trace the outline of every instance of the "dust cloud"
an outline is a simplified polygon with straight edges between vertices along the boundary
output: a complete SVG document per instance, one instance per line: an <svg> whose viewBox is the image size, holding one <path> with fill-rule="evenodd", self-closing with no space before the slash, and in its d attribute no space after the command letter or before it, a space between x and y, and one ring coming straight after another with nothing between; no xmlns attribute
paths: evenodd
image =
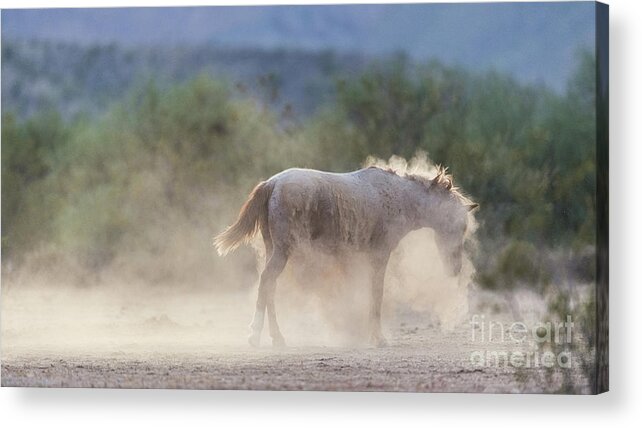
<svg viewBox="0 0 642 428"><path fill-rule="evenodd" d="M196 353L215 353L249 348L246 341L254 308L259 274L263 264L264 250L260 235L252 242L253 249L242 249L221 260L210 245L212 236L224 228L233 216L220 214L206 224L196 224L170 214L167 222L173 222L174 228L159 227L156 232L163 237L167 247L161 255L142 254L134 249L117 255L112 266L98 273L84 271L67 260L56 260L45 263L35 254L32 261L15 270L4 266L1 305L2 355L29 354L117 355L122 352L151 353L175 352ZM370 294L366 262L356 255L353 259L338 261L325 255L303 252L294 256L279 279L276 297L277 314L282 331L290 347L321 346L361 347L367 345L367 317ZM468 291L474 272L472 264L465 253L462 271L458 277L451 277L445 272L437 250L432 230L420 230L406 236L392 255L386 275L382 322L384 333L390 336L389 326L411 311L428 324L446 330L452 329L463 321L468 311ZM437 170L425 155L421 154L408 161L395 157L387 161L371 158L365 163L393 169L399 173L423 174L431 178ZM266 325L262 338L262 346L271 344ZM469 231L471 243L475 225L471 214ZM202 217L212 205L198 207ZM145 275L138 274L137 266L145 265ZM152 265L157 277L148 275Z"/></svg>
<svg viewBox="0 0 642 428"><path fill-rule="evenodd" d="M461 273L456 277L450 276L445 270L439 255L433 230L425 229L412 232L404 238L391 256L386 275L384 305L388 306L389 311L396 310L397 312L407 310L419 311L436 320L442 329L451 330L465 319L468 312L468 294L475 273L470 254L476 247L474 236L477 225L473 213L468 213L468 225L465 246L468 250L463 253ZM364 165L391 169L400 175L411 174L432 178L437 174L438 167L431 162L426 153L420 152L408 161L398 156L391 157L387 162L373 157L368 159Z"/></svg>

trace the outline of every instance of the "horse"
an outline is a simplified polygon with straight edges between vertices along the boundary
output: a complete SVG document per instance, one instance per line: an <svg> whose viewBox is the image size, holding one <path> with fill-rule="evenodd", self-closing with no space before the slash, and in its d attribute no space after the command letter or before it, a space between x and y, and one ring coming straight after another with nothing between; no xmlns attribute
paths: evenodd
<svg viewBox="0 0 642 428"><path fill-rule="evenodd" d="M438 166L436 176L429 178L416 174L401 173L388 169L373 166L347 173L335 173L296 168L287 169L256 185L243 205L235 223L213 239L219 255L224 256L244 243L248 243L257 232L261 232L266 251L266 263L260 277L257 301L248 342L255 347L259 346L266 309L269 323L269 331L274 347L285 347L285 340L278 326L274 298L277 279L293 253L305 245L330 254L346 254L357 252L364 255L370 269L371 295L368 324L370 333L369 340L374 346L386 346L386 340L381 331L381 311L385 271L391 253L407 233L422 228L433 228L442 262L452 276L458 276L462 266L463 243L468 224L468 213L479 206L459 192L446 168Z"/></svg>

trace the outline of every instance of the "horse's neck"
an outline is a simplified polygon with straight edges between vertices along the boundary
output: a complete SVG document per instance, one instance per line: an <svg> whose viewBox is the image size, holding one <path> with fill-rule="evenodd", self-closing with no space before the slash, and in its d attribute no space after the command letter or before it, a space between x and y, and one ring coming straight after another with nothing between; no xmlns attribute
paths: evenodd
<svg viewBox="0 0 642 428"><path fill-rule="evenodd" d="M421 184L402 178L394 193L395 204L398 209L399 215L395 216L391 221L397 224L398 232L402 238L411 231L423 228L433 228L438 227L439 217L439 210L443 203L443 196L436 192L432 192L423 188Z"/></svg>
<svg viewBox="0 0 642 428"><path fill-rule="evenodd" d="M421 228L423 215L421 201L417 198L418 192L417 184L401 177L392 177L391 187L388 190L388 196L391 200L394 209L390 211L390 216L387 220L389 231L395 235L393 239L399 240L412 231Z"/></svg>

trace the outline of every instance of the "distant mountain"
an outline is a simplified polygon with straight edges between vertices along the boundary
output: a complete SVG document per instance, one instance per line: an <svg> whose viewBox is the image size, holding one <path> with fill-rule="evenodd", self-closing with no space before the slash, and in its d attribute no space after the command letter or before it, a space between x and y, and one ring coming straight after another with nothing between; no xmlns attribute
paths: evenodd
<svg viewBox="0 0 642 428"><path fill-rule="evenodd" d="M397 51L404 51L417 61L435 58L447 63L460 64L475 70L495 69L512 74L519 80L527 82L542 82L558 90L563 88L575 62L575 52L580 48L594 48L594 2L562 2L553 3L402 4L390 5L280 6L228 7L75 9L2 10L2 38L9 41L35 39L83 44L114 43L130 47L143 45L161 47L212 44L220 47L237 48L241 47L302 49L315 51L329 49L347 53L352 52L372 56L384 55Z"/></svg>

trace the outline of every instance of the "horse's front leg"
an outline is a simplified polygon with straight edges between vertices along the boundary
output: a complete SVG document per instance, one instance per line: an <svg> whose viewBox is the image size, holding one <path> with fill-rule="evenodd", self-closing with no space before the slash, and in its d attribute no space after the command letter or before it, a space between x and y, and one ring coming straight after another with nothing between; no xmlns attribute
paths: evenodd
<svg viewBox="0 0 642 428"><path fill-rule="evenodd" d="M374 346L383 347L387 345L387 341L383 335L381 325L381 313L385 272L390 252L376 254L371 258L372 274L371 303L369 317L370 341Z"/></svg>

